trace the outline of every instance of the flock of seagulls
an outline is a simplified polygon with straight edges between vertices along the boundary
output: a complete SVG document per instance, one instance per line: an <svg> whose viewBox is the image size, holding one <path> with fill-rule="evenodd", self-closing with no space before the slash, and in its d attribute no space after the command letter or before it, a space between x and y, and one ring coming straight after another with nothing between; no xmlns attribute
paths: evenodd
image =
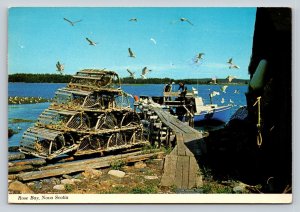
<svg viewBox="0 0 300 212"><path fill-rule="evenodd" d="M233 80L239 78L236 76L232 76L230 75L226 77L228 83L232 83ZM217 84L217 77L215 76L211 78L211 80L210 84Z"/></svg>
<svg viewBox="0 0 300 212"><path fill-rule="evenodd" d="M140 75L142 79L147 79L146 75L150 72L153 70L151 70L146 67L145 66L142 70L142 74ZM126 69L129 74L131 78L135 79L135 72L133 72L127 68L128 69Z"/></svg>
<svg viewBox="0 0 300 212"><path fill-rule="evenodd" d="M226 89L229 87L226 85L222 86L221 85L220 90L220 91L218 91L214 91L216 90L212 91L209 95L211 99L212 98L216 96L219 96L220 94L220 92L221 90L221 92L226 93ZM223 96L220 101L221 104L224 104L225 103L225 99ZM233 93L236 94L240 94L240 91L237 89L235 89ZM232 105L234 105L234 101L231 99L229 99L229 103Z"/></svg>
<svg viewBox="0 0 300 212"><path fill-rule="evenodd" d="M194 57L194 62L196 63L200 63L203 59L203 55L204 57L205 53L201 52ZM228 66L229 64L229 69L238 69L241 68L237 65L233 63L233 58L230 58L227 62ZM57 71L61 74L63 74L64 69L64 65L62 64L58 61L56 64ZM70 24L72 27L76 25L78 23L82 21L83 20L79 20L73 21L69 19L65 18L63 18L63 20ZM146 75L150 72L152 71L145 67L142 70L142 74L140 75L142 79L146 79ZM191 26L195 26L194 25L188 18L182 17L178 20L181 22L185 22L191 25ZM87 37L86 36L86 40L90 46L95 46L99 43L97 42L96 42ZM131 48L128 48L129 57L132 58L136 58L136 54L133 52ZM135 72L133 72L128 69L127 70L131 78L135 78ZM134 17L129 19L130 22L138 22L138 18ZM233 76L228 76L228 82L230 82L237 77ZM150 38L151 43L152 41L156 46L157 42L154 38ZM216 77L215 77L213 78L212 79L212 83L216 84Z"/></svg>

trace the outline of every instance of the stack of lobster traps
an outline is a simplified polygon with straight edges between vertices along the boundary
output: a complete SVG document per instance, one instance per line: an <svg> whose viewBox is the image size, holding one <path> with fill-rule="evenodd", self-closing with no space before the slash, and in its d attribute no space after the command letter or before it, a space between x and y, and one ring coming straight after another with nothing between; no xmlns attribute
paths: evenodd
<svg viewBox="0 0 300 212"><path fill-rule="evenodd" d="M101 153L113 150L130 148L147 143L143 135L143 128L138 114L131 109L128 94L121 90L120 81L118 75L114 72L95 69L85 69L76 73L66 87L57 90L54 99L48 108L41 113L33 127L28 128L23 135L20 144L20 152L42 158L51 159L63 154L83 155L97 153Z"/></svg>

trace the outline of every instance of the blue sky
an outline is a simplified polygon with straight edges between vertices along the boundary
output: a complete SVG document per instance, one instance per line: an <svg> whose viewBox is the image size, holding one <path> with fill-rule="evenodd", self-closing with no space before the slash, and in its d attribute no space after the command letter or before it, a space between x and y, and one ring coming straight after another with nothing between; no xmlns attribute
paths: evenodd
<svg viewBox="0 0 300 212"><path fill-rule="evenodd" d="M229 75L233 75L243 79L248 79L248 65L251 57L253 33L255 21L256 8L144 8L131 8L127 7L121 8L106 8L62 7L44 8L40 7L32 8L9 8L8 27L8 74L19 73L56 73L55 63L59 61L65 65L65 74L73 74L80 69L89 68L104 68L115 71L122 77L128 76L126 69L136 72L137 78L141 73L142 68L146 66L153 71L148 74L148 77L169 77L177 79L184 78L208 78L212 77L225 78ZM230 57L235 62L241 69L229 69L227 62ZM201 62L195 64L194 59L199 52L205 53ZM87 37L97 43L96 47L89 45L85 38ZM136 55L136 59L129 57L128 50L129 46ZM74 21L83 20L72 26L62 18ZM193 25L179 20L183 17L188 19ZM130 18L137 18L137 22L130 22Z"/></svg>

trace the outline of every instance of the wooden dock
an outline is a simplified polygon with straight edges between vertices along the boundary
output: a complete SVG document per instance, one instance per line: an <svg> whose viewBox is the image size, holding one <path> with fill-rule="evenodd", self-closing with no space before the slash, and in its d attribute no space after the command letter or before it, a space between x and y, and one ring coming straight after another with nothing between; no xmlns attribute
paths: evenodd
<svg viewBox="0 0 300 212"><path fill-rule="evenodd" d="M195 155L201 154L200 141L203 137L202 133L187 125L180 121L169 113L165 111L160 108L150 107L157 115L163 123L174 131L176 136L176 145L170 154L166 156L165 161L164 168L164 172L161 181L161 186L175 186L182 189L188 189L198 187L202 185L202 177L200 168L195 157Z"/></svg>

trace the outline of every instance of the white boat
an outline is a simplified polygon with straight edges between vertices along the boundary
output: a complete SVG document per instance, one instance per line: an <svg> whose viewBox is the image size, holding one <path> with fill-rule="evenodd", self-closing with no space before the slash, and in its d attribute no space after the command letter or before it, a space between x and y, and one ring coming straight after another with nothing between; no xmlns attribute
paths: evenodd
<svg viewBox="0 0 300 212"><path fill-rule="evenodd" d="M231 111L232 105L220 106L216 104L204 104L202 97L198 96L198 92L195 88L190 91L186 90L181 92L180 91L176 92L168 91L170 92L163 92L163 97L158 97L140 96L140 99L146 99L152 101L155 105L166 109L170 111L170 113L178 117L179 120L186 121L192 118L194 123L204 121L215 121L227 123L229 120L231 115Z"/></svg>

